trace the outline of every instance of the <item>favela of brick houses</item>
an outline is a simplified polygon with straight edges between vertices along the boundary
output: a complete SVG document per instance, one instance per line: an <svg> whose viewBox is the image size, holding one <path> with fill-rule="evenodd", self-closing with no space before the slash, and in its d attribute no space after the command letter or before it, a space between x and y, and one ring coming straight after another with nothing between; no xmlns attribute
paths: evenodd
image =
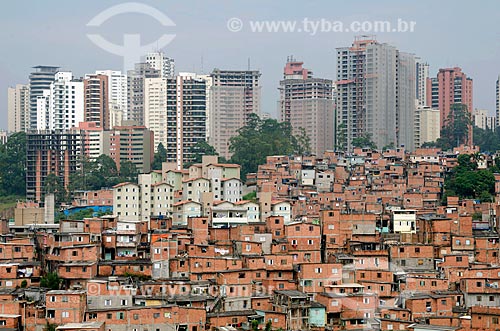
<svg viewBox="0 0 500 331"><path fill-rule="evenodd" d="M321 1L324 11L302 1L222 4L190 0L180 5L167 2L29 1L3 5L1 37L7 54L0 62L4 126L0 134L0 331L238 331L360 330L461 331L500 330L500 115L499 40L476 59L478 51L455 51L451 30L456 28L464 47L475 42L457 26L442 27L444 4L383 1L346 3ZM444 0L449 16L470 15L472 34L477 25L494 29L485 17L499 8L481 9L482 3L464 5ZM151 33L131 50L129 27ZM178 34L162 45L165 26ZM384 9L383 22L375 13L377 5ZM362 22L348 10L365 12ZM125 35L124 39L111 39L112 31ZM488 37L478 35L482 46Z"/></svg>

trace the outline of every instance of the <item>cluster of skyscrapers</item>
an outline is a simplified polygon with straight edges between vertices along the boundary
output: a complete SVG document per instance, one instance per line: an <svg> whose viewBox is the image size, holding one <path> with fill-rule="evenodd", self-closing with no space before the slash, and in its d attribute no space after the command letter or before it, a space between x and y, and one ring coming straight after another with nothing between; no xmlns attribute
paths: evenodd
<svg viewBox="0 0 500 331"><path fill-rule="evenodd" d="M80 78L74 77L73 73L54 66L36 66L29 77L29 84L20 84L8 89L8 132L25 131L32 135L76 133L83 142L79 153L94 158L101 154L108 154L116 160L118 168L121 160L131 160L142 173L150 171L151 160L160 143L167 149L167 162L176 162L178 168L191 159L192 148L198 141L207 141L222 156L230 158L230 140L246 122L249 114L269 116L261 112L261 73L256 70L225 70L215 69L209 74L175 72L175 61L159 51L145 54L144 60L126 73L110 70L99 70ZM408 151L439 138L441 129L446 124L453 104L465 104L479 127L493 129L499 124L484 111L473 111L473 82L459 67L440 69L436 77L429 77L429 64L412 54L403 52L391 45L379 42L372 36L356 37L351 46L337 48L336 80L317 78L296 59L288 57L279 86L278 117L280 121L290 122L296 134L305 133L309 139L311 153L319 155L325 151L337 149L352 150L357 138L370 138L379 149L388 146L404 146ZM497 116L499 109L499 84L497 80ZM471 133L467 142L472 143Z"/></svg>

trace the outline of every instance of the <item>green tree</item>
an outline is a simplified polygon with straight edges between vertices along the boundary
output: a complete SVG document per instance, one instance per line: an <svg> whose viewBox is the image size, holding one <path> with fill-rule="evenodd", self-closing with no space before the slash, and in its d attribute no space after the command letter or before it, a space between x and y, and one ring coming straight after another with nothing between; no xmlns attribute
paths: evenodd
<svg viewBox="0 0 500 331"><path fill-rule="evenodd" d="M185 163L184 165L185 169L194 164L201 163L202 161L202 156L205 155L218 155L218 154L215 148L209 144L204 140L199 140L197 143L190 148L189 152L192 156L191 160L190 161ZM225 162L225 160L221 160L221 162Z"/></svg>
<svg viewBox="0 0 500 331"><path fill-rule="evenodd" d="M129 160L123 160L120 162L119 181L120 182L132 182L136 183L137 181L138 171L136 165Z"/></svg>
<svg viewBox="0 0 500 331"><path fill-rule="evenodd" d="M336 150L345 151L347 147L346 132L346 127L344 123L342 123L337 126L336 139L336 144L335 148Z"/></svg>
<svg viewBox="0 0 500 331"><path fill-rule="evenodd" d="M258 331L259 322L256 320L252 320L251 325L252 331Z"/></svg>
<svg viewBox="0 0 500 331"><path fill-rule="evenodd" d="M466 105L465 104L455 103L450 108L450 112L445 121L444 126L441 130L441 137L437 141L437 146L444 150L448 150L467 142L469 133L472 123L471 117Z"/></svg>
<svg viewBox="0 0 500 331"><path fill-rule="evenodd" d="M45 331L56 331L56 330L58 326L57 324L51 323L50 324L47 320L44 330Z"/></svg>
<svg viewBox="0 0 500 331"><path fill-rule="evenodd" d="M445 196L451 196L450 191L451 192L463 199L466 198L479 199L485 201L489 201L495 192L495 179L492 170L494 168L486 169L478 169L477 165L478 157L474 155L463 154L458 156L458 165L453 169L452 173L445 178Z"/></svg>
<svg viewBox="0 0 500 331"><path fill-rule="evenodd" d="M162 163L167 161L167 152L163 144L159 142L157 149L157 151L154 155L154 157L153 162L151 166L152 170L161 170L162 168Z"/></svg>
<svg viewBox="0 0 500 331"><path fill-rule="evenodd" d="M78 170L70 175L69 185L68 190L72 192L79 190L88 190L94 187L92 181L92 175L95 171L96 165L95 167L95 162L91 161L88 156L80 155L78 159Z"/></svg>
<svg viewBox="0 0 500 331"><path fill-rule="evenodd" d="M230 150L233 154L231 161L240 165L242 178L245 179L247 174L257 171L260 164L265 164L267 156L276 155L287 155L299 153L301 148L296 138L292 133L292 128L289 122L279 122L273 119L261 120L255 113L248 116L247 125L238 130L238 134L230 139Z"/></svg>
<svg viewBox="0 0 500 331"><path fill-rule="evenodd" d="M265 331L271 331L272 329L272 321L270 320L269 319L265 326Z"/></svg>
<svg viewBox="0 0 500 331"><path fill-rule="evenodd" d="M395 148L395 146L393 142L391 142L391 143L387 145L382 148L383 151L391 150Z"/></svg>
<svg viewBox="0 0 500 331"><path fill-rule="evenodd" d="M46 177L44 181L44 190L46 194L54 194L54 196L56 207L62 203L67 202L68 198L68 194L60 178L53 173L49 173Z"/></svg>
<svg viewBox="0 0 500 331"><path fill-rule="evenodd" d="M299 132L296 136L298 150L297 148L297 153L301 155L306 155L311 153L311 147L310 142L311 140L305 129L301 126L298 130Z"/></svg>
<svg viewBox="0 0 500 331"><path fill-rule="evenodd" d="M40 280L40 286L46 288L53 290L57 290L59 289L62 282L62 280L58 275L56 272L50 272L43 276Z"/></svg>
<svg viewBox="0 0 500 331"><path fill-rule="evenodd" d="M18 132L9 136L7 142L0 146L0 193L3 195L14 195L25 196L26 190L26 184L25 180L26 176L26 143L27 145L26 133L22 132Z"/></svg>
<svg viewBox="0 0 500 331"><path fill-rule="evenodd" d="M353 147L368 148L373 149L377 149L377 148L376 144L372 141L372 136L368 133L366 132L360 135L360 136L353 139L352 142Z"/></svg>
<svg viewBox="0 0 500 331"><path fill-rule="evenodd" d="M479 146L482 152L489 152L493 153L500 149L500 131L493 131L489 128L483 129L473 126L473 140L475 145Z"/></svg>

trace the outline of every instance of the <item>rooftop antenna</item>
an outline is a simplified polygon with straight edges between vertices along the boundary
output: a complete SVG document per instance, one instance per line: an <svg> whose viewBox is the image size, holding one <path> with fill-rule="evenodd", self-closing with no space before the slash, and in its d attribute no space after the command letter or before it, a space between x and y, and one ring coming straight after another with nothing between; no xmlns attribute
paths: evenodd
<svg viewBox="0 0 500 331"><path fill-rule="evenodd" d="M204 74L204 60L203 62L204 58L203 60L203 54L201 57L201 73Z"/></svg>
<svg viewBox="0 0 500 331"><path fill-rule="evenodd" d="M248 59L247 68L248 66L247 70L250 71L250 65L251 67L250 62L250 56Z"/></svg>

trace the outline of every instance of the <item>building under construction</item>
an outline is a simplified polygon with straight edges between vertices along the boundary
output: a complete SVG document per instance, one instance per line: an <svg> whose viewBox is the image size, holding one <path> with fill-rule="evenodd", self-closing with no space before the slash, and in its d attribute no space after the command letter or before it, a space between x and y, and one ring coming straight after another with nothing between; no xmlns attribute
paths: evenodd
<svg viewBox="0 0 500 331"><path fill-rule="evenodd" d="M63 132L51 131L38 131L27 133L27 150L26 173L26 195L27 199L37 202L43 201L45 190L45 180L49 174L55 174L59 179L61 184L67 189L70 181L70 175L77 171L79 156L81 151L82 141L82 137L81 133L74 131Z"/></svg>

